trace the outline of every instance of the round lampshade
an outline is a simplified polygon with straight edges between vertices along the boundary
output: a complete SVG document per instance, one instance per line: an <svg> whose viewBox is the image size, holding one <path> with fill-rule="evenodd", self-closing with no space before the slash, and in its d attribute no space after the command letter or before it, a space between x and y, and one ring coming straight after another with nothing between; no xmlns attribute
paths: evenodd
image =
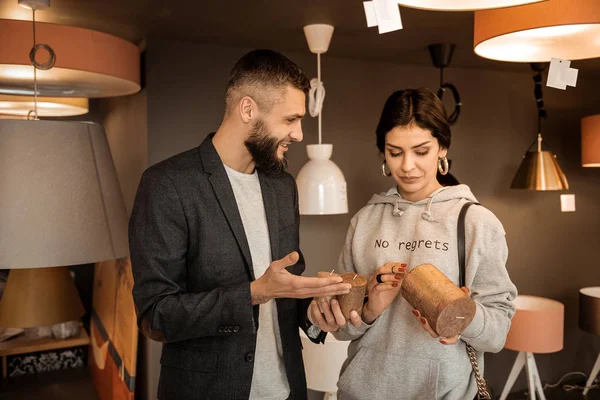
<svg viewBox="0 0 600 400"><path fill-rule="evenodd" d="M48 70L37 70L38 93L43 96L59 96L95 98L121 96L135 93L140 90L140 56L138 47L129 42L111 35L77 27L67 26L36 22L36 42L50 45L56 54L56 62L54 67ZM33 83L34 73L28 56L32 47L32 22L16 20L0 20L0 93L15 95L33 95ZM44 51L39 51L38 62L44 61Z"/></svg>
<svg viewBox="0 0 600 400"><path fill-rule="evenodd" d="M509 7L539 2L547 0L456 0L452 1L444 0L396 0L398 4L408 7L427 10L450 11L467 11L498 8Z"/></svg>
<svg viewBox="0 0 600 400"><path fill-rule="evenodd" d="M311 341L301 329L300 334L303 347L303 357L305 366L307 385L308 389L328 393L336 393L338 389L337 384L342 366L347 357L347 349L349 345L350 341L337 341L333 335L329 334L325 343L317 345Z"/></svg>
<svg viewBox="0 0 600 400"><path fill-rule="evenodd" d="M38 117L61 117L82 115L88 113L89 107L89 102L87 98L65 97L38 97ZM0 94L0 114L19 116L27 116L34 108L34 96L20 96L4 95Z"/></svg>
<svg viewBox="0 0 600 400"><path fill-rule="evenodd" d="M593 58L600 57L600 0L550 0L537 3L510 8L476 11L474 21L474 52L482 57L495 60L514 62L549 62L552 57L573 60Z"/></svg>
<svg viewBox="0 0 600 400"><path fill-rule="evenodd" d="M550 299L535 296L519 295L515 300L516 309L506 341L505 348L518 351L536 353L550 353L560 351L563 347L564 323L564 305L557 301Z"/></svg>
<svg viewBox="0 0 600 400"><path fill-rule="evenodd" d="M580 289L579 294L579 327L583 330L596 335L600 335L600 287L588 287Z"/></svg>
<svg viewBox="0 0 600 400"><path fill-rule="evenodd" d="M591 116L582 118L581 137L582 142L581 144L582 166L585 167L600 167L600 114Z"/></svg>
<svg viewBox="0 0 600 400"><path fill-rule="evenodd" d="M301 169L296 179L298 187L299 201L299 212L303 215L312 215L343 214L348 212L346 182L343 173L330 158L332 154L333 146L330 144L319 144L317 145L307 145L307 151L309 160Z"/></svg>
<svg viewBox="0 0 600 400"><path fill-rule="evenodd" d="M102 127L96 124L67 121L27 120L0 120L0 218L0 269L17 269L86 264L128 256L127 223L127 214L107 140Z"/></svg>

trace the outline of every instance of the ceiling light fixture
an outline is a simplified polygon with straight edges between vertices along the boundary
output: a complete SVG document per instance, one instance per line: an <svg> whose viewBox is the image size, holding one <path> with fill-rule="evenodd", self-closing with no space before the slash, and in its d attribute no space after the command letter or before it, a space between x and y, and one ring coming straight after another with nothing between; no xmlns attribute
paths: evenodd
<svg viewBox="0 0 600 400"><path fill-rule="evenodd" d="M317 63L318 77L311 80L311 87L309 95L309 112L312 117L318 116L318 124L319 144L307 145L308 161L299 172L297 178L299 201L299 213L305 215L344 214L348 212L347 191L344 175L337 165L330 159L333 149L332 144L322 144L322 106L325 96L325 90L321 78L321 63L320 55L328 50L334 28L333 26L324 24L312 24L304 27L304 32L311 52L317 54Z"/></svg>
<svg viewBox="0 0 600 400"><path fill-rule="evenodd" d="M16 20L0 20L0 94L15 95L34 95L35 88L31 85L35 73L37 80L37 94L52 97L82 97L89 98L112 97L137 93L140 89L140 57L138 47L131 43L111 35L82 28L35 22L35 12L49 6L49 0L20 0L19 4L32 8L34 39L34 48L30 53L32 22ZM40 57L44 52L48 61L41 63L35 60L38 52ZM37 72L31 69L32 62L38 64ZM42 42L48 44L37 44L35 36Z"/></svg>
<svg viewBox="0 0 600 400"><path fill-rule="evenodd" d="M474 19L474 51L481 57L500 61L517 62L550 62L552 57L568 60L576 60L600 57L600 0L549 0L538 3L511 8L476 11Z"/></svg>
<svg viewBox="0 0 600 400"><path fill-rule="evenodd" d="M396 0L399 5L407 7L428 10L447 11L469 11L487 9L510 7L539 2L547 0L455 0L451 1L445 0Z"/></svg>

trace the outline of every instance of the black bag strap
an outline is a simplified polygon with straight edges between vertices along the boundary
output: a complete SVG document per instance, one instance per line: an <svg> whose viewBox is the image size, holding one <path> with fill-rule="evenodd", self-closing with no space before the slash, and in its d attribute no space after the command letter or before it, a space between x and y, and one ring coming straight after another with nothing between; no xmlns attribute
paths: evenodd
<svg viewBox="0 0 600 400"><path fill-rule="evenodd" d="M465 224L466 214L470 206L475 205L479 205L479 203L473 202L466 202L463 206L459 214L457 226L457 244L459 260L459 287L464 287L465 285L466 268L465 231Z"/></svg>

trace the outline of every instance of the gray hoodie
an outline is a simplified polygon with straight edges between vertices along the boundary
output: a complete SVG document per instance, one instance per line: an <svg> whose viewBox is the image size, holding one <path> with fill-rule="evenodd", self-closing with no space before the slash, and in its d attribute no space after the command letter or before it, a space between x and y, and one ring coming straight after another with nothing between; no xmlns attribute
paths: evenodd
<svg viewBox="0 0 600 400"><path fill-rule="evenodd" d="M477 307L475 316L456 345L444 345L428 335L412 312L412 307L399 295L390 306L370 325L363 323L358 329L349 324L334 335L338 340L352 340L338 384L340 400L434 399L457 400L472 399L476 393L476 383L467 354L464 341L470 344L478 351L480 370L483 370L483 352L498 352L503 348L515 308L513 301L518 293L505 268L508 253L503 226L493 213L482 206L475 205L468 210L466 221L466 286L470 288ZM433 264L458 285L459 273L457 242L457 219L463 204L469 201L477 201L467 185L460 185L440 189L423 201L413 202L402 199L395 188L383 195L374 195L367 205L356 214L351 222L345 245L339 260L338 272L356 272L368 278L381 266L388 262L408 263L407 271L423 263Z"/></svg>

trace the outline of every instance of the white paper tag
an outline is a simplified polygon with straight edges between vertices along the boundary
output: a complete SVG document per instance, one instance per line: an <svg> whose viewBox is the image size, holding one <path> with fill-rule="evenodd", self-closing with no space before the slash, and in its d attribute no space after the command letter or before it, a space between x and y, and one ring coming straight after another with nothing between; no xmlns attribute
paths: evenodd
<svg viewBox="0 0 600 400"><path fill-rule="evenodd" d="M566 90L567 85L575 88L578 74L578 70L570 67L571 61L552 57L551 60L547 82L547 86L559 89Z"/></svg>
<svg viewBox="0 0 600 400"><path fill-rule="evenodd" d="M378 25L377 18L373 1L364 1L363 4L365 12L368 27L374 27Z"/></svg>
<svg viewBox="0 0 600 400"><path fill-rule="evenodd" d="M403 28L401 20L399 7L397 2L394 0L373 0L377 22L380 34L387 33L392 31L399 30Z"/></svg>

